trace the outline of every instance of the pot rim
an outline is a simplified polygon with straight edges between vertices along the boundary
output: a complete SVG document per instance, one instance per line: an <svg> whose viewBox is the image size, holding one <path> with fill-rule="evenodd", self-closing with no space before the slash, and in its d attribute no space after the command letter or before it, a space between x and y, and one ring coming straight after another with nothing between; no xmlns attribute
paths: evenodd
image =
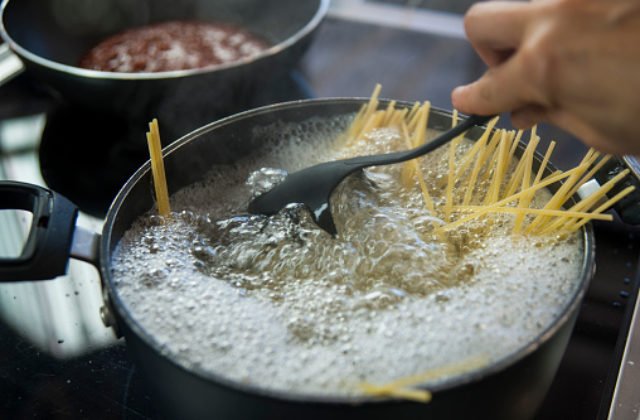
<svg viewBox="0 0 640 420"><path fill-rule="evenodd" d="M317 28L326 15L330 4L330 0L318 0L318 7L310 20L295 33L284 40L255 55L224 64L203 68L157 72L111 72L87 69L60 63L40 56L23 47L12 38L6 29L4 23L5 11L12 0L2 0L0 7L0 36L18 56L26 60L55 71L84 78L106 80L127 80L134 81L174 79L212 73L242 66L276 55L291 47L310 34Z"/></svg>
<svg viewBox="0 0 640 420"><path fill-rule="evenodd" d="M100 253L100 268L109 296L118 315L126 323L128 328L150 347L160 354L171 364L206 381L211 381L234 390L249 394L288 402L345 405L359 405L365 403L408 402L398 398L359 395L351 396L299 394L269 389L255 385L244 384L198 367L191 367L178 363L138 322L131 314L113 286L109 267L111 254L109 247L112 240L112 228L120 209L133 187L151 170L150 161L146 161L130 178L121 189L109 208L103 229ZM434 394L484 379L500 372L531 354L556 334L579 308L595 270L595 241L591 222L582 227L583 258L580 270L580 282L555 320L545 329L517 350L495 361L476 369L454 376L431 387L416 386L420 389L426 389ZM177 151L180 147L217 128L256 116L284 109L301 108L310 105L352 104L361 105L369 101L369 97L331 97L299 100L273 104L238 113L210 123L183 136L163 149L163 153L165 157ZM432 106L430 112L447 117L453 115L450 111ZM412 106L413 102L397 101L395 105ZM380 106L387 103L391 100L380 98ZM550 161L547 170L553 170L554 166ZM541 155L536 151L536 159L542 159Z"/></svg>

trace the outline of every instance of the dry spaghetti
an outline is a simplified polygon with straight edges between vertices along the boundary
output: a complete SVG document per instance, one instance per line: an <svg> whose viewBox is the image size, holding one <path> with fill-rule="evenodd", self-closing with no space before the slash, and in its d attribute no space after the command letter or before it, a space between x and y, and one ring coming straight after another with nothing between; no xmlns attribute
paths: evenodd
<svg viewBox="0 0 640 420"><path fill-rule="evenodd" d="M508 213L514 215L513 233L544 235L552 232L571 233L591 220L612 220L611 216L602 217L602 213L633 191L632 186L606 201L606 194L627 175L625 171L598 189L595 193L566 208L584 183L592 179L594 175L610 158L591 149L586 154L579 165L567 171L558 171L544 178L556 143L551 141L541 161L537 166L536 150L540 140L534 127L520 157L516 159L516 151L523 135L522 131L515 132L495 128L497 121L496 117L486 127L483 133L473 145L465 151L461 150L461 136L451 142L447 156L448 171L443 200L434 200L418 158L405 163L402 169L401 181L405 188L419 187L426 210L434 217L445 222L442 226L434 227L438 233L449 231L490 213ZM363 106L346 133L347 141L351 144L358 139L366 138L368 132L386 127L397 129L405 140L406 148L413 148L425 143L431 104L427 101L421 104L416 102L410 109L398 107L395 101L390 101L384 109L378 109L381 86L377 85L368 103ZM556 191L541 211L531 207L535 194L545 187L556 187ZM454 110L452 125L457 124L458 114Z"/></svg>

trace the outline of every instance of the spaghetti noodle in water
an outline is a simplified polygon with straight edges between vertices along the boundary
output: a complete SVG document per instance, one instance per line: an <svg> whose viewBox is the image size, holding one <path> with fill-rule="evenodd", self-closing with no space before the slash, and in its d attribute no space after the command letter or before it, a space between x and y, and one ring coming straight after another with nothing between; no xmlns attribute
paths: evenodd
<svg viewBox="0 0 640 420"><path fill-rule="evenodd" d="M124 236L114 254L114 275L120 296L137 319L176 361L256 386L303 395L367 395L430 401L429 387L494 362L520 349L555 320L579 283L583 245L576 231L590 220L612 220L604 211L631 191L629 187L607 201L603 198L624 175L618 176L587 197L568 204L578 190L608 158L591 150L575 168L547 173L555 144L551 143L539 165L533 165L538 137L534 129L520 157L515 154L524 133L495 128L497 120L491 121L476 143L459 136L446 147L408 163L366 169L361 175L347 178L334 194L332 211L340 233L336 239L316 227L303 209L293 206L274 216L229 217L244 212L253 187L276 182L284 167L293 171L326 160L418 146L438 133L426 129L431 107L427 101L404 109L392 101L379 110L380 86L356 115L260 128L260 139L277 139L273 148L230 167L215 168L203 182L173 193L171 216L159 225L150 213L140 218ZM159 167L159 149L152 150L152 166ZM247 174L253 171L251 185L246 185Z"/></svg>
<svg viewBox="0 0 640 420"><path fill-rule="evenodd" d="M155 193L158 212L161 216L166 217L170 216L170 208L169 197L163 158L162 157L162 148L160 139L159 128L157 119L153 119L149 126L150 130L146 134L149 151Z"/></svg>

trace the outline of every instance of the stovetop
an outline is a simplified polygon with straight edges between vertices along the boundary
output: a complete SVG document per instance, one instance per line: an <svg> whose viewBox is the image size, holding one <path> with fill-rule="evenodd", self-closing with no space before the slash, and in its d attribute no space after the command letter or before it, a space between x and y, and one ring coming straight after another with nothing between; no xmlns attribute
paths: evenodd
<svg viewBox="0 0 640 420"><path fill-rule="evenodd" d="M0 418L155 418L159 416L145 383L127 354L126 346L101 324L98 313L101 302L98 273L86 263L71 261L68 276L44 283L0 284ZM254 105L311 97L368 96L376 83L383 84L382 96L411 101L429 99L436 107L451 108L449 97L452 87L478 77L485 69L462 36L460 15L443 12L428 2L412 2L422 20L390 22L388 17L400 12L400 1L337 1L300 65L283 83L261 93ZM138 133L126 126L106 123L97 117L52 100L28 77L24 74L0 88L0 179L13 179L47 185L74 200L82 211L79 224L99 232L105 210L121 184L147 158L144 141L134 142ZM569 346L550 391L538 415L539 419L589 419L608 417L638 289L638 256L640 252L640 230L617 222L595 224L597 270L585 298ZM541 126L538 133L547 141L554 139L560 144L554 156L556 165L564 169L575 164L584 152L584 146L569 135L551 127ZM0 213L0 256L18 246L24 234L18 215ZM354 13L353 5L363 5L364 13ZM391 7L381 19L380 8ZM139 128L141 141L146 127ZM507 117L501 125L509 125Z"/></svg>

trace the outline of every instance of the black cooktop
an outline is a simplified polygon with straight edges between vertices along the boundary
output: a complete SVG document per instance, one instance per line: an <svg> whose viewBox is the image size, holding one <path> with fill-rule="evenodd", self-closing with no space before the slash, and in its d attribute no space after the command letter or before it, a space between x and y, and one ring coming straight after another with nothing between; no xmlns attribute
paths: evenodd
<svg viewBox="0 0 640 420"><path fill-rule="evenodd" d="M376 81L383 84L383 96L409 100L430 98L435 105L450 108L448 93L457 84L466 82L481 74L484 68L464 40L340 20L327 19L301 65L284 83L255 97L255 105L314 96L368 96ZM145 384L129 357L122 341L82 352L80 356L60 357L66 344L65 333L51 332L49 352L33 344L19 327L5 320L6 313L17 306L8 305L0 315L0 418L105 419L154 418L161 417ZM631 310L638 287L638 256L640 252L640 231L618 222L596 224L596 272L581 309L574 332L557 375L538 415L539 419L603 419L608 411ZM28 77L22 76L0 89L0 122L36 112L46 112L45 128L38 149L41 172L46 183L75 200L86 213L101 216L121 183L146 157L144 148L131 141L139 135L127 123L106 125L97 117L49 100ZM549 127L540 127L540 133L546 140L555 139L560 141L555 163L560 167L572 166L584 151L580 143L566 134ZM19 305L30 292L29 287L19 289L0 289L4 299ZM94 126L106 127L99 140L86 137L88 127ZM97 158L88 145L99 147Z"/></svg>

